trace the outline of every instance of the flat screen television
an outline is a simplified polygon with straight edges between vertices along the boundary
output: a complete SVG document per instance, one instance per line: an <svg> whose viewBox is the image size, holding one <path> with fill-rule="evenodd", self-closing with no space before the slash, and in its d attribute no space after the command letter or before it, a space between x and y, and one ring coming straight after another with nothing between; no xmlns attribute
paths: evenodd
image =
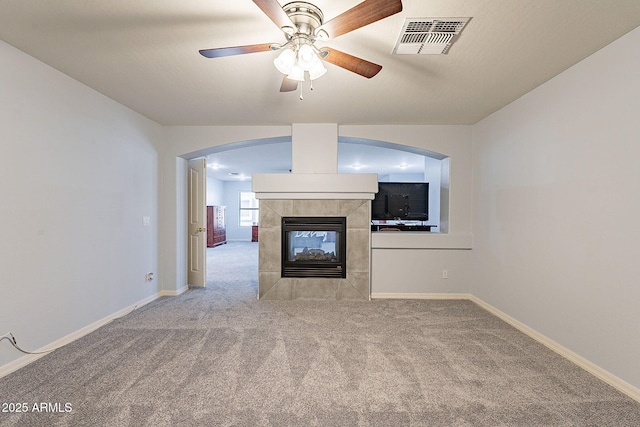
<svg viewBox="0 0 640 427"><path fill-rule="evenodd" d="M378 182L379 191L372 202L372 220L428 221L428 213L428 207L429 183L415 182Z"/></svg>

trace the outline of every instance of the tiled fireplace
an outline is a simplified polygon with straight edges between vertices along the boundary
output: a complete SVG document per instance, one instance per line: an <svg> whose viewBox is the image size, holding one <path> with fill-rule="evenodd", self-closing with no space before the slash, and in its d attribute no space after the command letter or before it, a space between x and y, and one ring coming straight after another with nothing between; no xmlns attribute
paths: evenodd
<svg viewBox="0 0 640 427"><path fill-rule="evenodd" d="M259 298L281 300L304 299L342 300L368 300L370 295L370 216L371 202L378 188L376 174L337 174L338 124L293 124L292 129L292 174L253 174L252 188L260 202L259 233ZM283 236L282 231L283 217L295 222L305 218L316 218L316 222L331 218L344 218L346 222L346 232L342 232L345 248L333 244L335 236L321 225L299 229L308 239L297 242L293 251L284 257L304 252L323 257L330 257L329 253L342 251L345 256L341 274L317 274L305 275L283 271ZM322 242L317 238L322 235Z"/></svg>
<svg viewBox="0 0 640 427"><path fill-rule="evenodd" d="M259 272L259 297L266 299L285 299L369 300L370 274L370 200L261 200L260 207ZM282 266L282 217L306 217L308 216L339 217L346 217L346 277L283 277Z"/></svg>

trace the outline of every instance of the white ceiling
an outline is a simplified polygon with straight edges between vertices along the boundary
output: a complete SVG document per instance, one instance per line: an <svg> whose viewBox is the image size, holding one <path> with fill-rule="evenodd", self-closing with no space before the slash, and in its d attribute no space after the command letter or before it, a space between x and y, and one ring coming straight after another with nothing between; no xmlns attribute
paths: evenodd
<svg viewBox="0 0 640 427"><path fill-rule="evenodd" d="M279 93L281 76L271 63L278 52L265 52L207 60L198 53L199 49L285 41L282 33L251 0L67 0L63 1L7 0L0 2L0 38L10 44L113 99L163 125L280 125L316 122L347 124L473 124L640 25L640 0L403 0L403 12L329 41L326 45L382 65L382 71L370 80L328 63L328 74L316 81L314 92L305 91L305 101L299 101L297 92ZM391 55L405 18L472 17L448 55ZM358 4L360 0L314 0L328 20Z"/></svg>
<svg viewBox="0 0 640 427"><path fill-rule="evenodd" d="M251 0L68 0L62 1L10 0L0 2L0 39L162 125L282 125L318 122L345 124L474 124L640 25L640 0L405 0L400 13L322 44L382 65L382 71L370 80L327 63L328 73L316 81L312 93L305 87L303 102L297 92L279 93L282 76L272 65L277 52L265 52L213 59L201 57L199 49L285 41L283 34ZM442 18L471 16L471 20L447 55L391 55L406 18ZM264 147L254 147L211 155L227 168L212 173L221 179L230 180L228 173L285 172L291 167L289 147L286 142ZM385 173L409 154L401 151L384 151L384 161L379 160L382 148L358 145L341 150L339 172L346 172L355 161L367 166L359 171ZM356 5L362 0L313 0L328 20Z"/></svg>

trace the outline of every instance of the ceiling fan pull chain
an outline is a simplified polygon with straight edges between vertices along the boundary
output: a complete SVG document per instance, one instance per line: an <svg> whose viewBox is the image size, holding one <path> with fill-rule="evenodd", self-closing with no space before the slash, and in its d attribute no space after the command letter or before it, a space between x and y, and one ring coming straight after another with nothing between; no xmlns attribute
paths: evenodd
<svg viewBox="0 0 640 427"><path fill-rule="evenodd" d="M313 91L313 80L310 79L310 90Z"/></svg>
<svg viewBox="0 0 640 427"><path fill-rule="evenodd" d="M303 82L300 82L300 95L299 99L302 100L303 100Z"/></svg>

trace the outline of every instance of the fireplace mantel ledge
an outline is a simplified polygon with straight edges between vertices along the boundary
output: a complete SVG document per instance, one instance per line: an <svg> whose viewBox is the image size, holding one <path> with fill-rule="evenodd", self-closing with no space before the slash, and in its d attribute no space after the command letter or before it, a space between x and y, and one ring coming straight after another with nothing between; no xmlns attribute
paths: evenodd
<svg viewBox="0 0 640 427"><path fill-rule="evenodd" d="M289 174L252 174L252 190L258 199L351 199L372 200L378 190L377 174L349 174L327 173L293 173Z"/></svg>

